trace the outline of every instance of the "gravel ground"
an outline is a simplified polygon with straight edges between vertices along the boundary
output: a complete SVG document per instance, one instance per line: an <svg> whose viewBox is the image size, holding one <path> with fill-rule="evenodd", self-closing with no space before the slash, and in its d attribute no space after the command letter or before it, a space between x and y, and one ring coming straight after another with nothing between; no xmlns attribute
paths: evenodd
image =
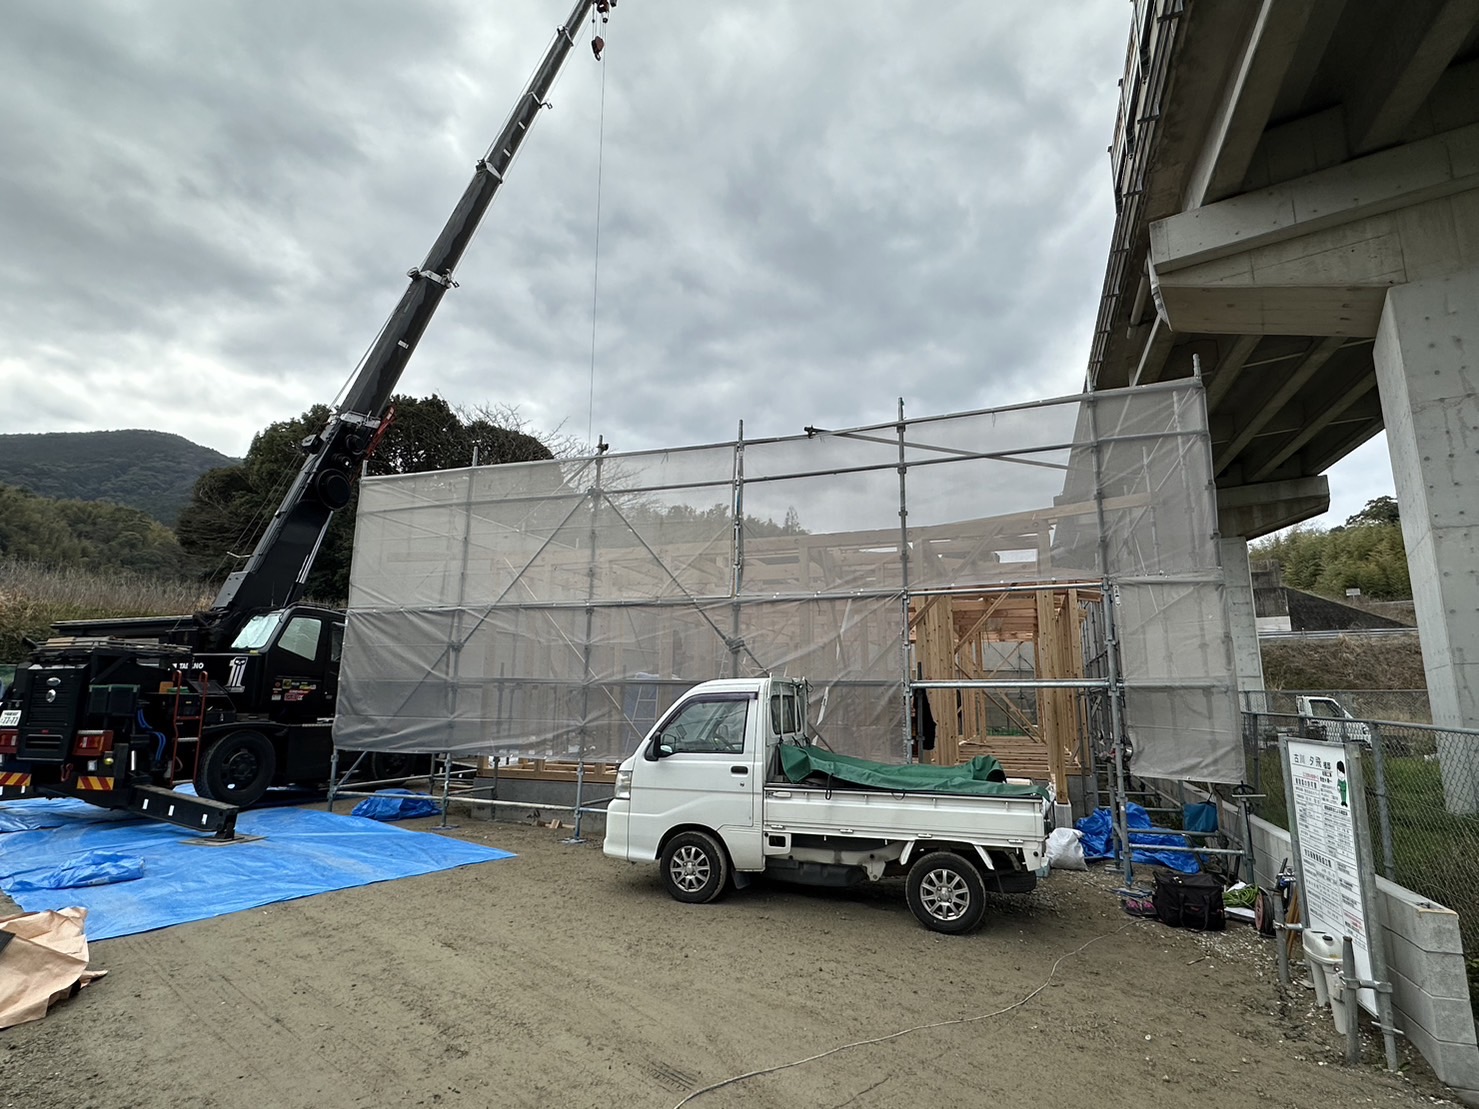
<svg viewBox="0 0 1479 1109"><path fill-rule="evenodd" d="M1015 1106L1407 1106L1441 1104L1446 1093L1405 1043L1402 1074L1384 1071L1379 1040L1367 1038L1362 1065L1346 1067L1328 1015L1314 1012L1312 991L1277 987L1273 944L1242 925L1222 934L1192 935L1122 914L1113 872L1057 873L1032 895L996 897L984 927L970 937L943 937L920 928L904 905L902 883L889 881L849 891L817 891L761 882L709 906L680 906L665 895L654 870L605 859L597 844L568 845L566 830L465 819L453 835L518 852L518 858L305 899L93 945L93 964L111 973L41 1021L0 1032L0 1105L8 1109L190 1107L572 1106L671 1107L758 1107ZM766 1068L782 1068L697 1094L711 1084Z"/></svg>

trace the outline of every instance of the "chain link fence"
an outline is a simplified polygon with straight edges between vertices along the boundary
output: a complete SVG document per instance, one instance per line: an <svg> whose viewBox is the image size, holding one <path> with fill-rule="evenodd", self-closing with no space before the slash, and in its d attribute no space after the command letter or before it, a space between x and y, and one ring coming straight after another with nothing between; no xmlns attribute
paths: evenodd
<svg viewBox="0 0 1479 1109"><path fill-rule="evenodd" d="M1288 824L1279 737L1351 740L1362 745L1374 862L1380 874L1459 913L1465 951L1470 953L1470 979L1479 968L1479 730L1437 728L1424 724L1390 720L1301 716L1292 712L1244 712L1243 717L1247 779L1262 797L1251 804L1253 813L1285 828Z"/></svg>

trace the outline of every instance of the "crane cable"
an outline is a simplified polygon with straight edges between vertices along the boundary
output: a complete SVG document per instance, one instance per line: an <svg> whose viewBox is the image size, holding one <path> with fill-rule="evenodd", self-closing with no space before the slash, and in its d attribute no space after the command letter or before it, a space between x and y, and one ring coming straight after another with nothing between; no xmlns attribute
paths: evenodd
<svg viewBox="0 0 1479 1109"><path fill-rule="evenodd" d="M586 443L593 444L593 424L594 396L597 350L597 315L598 301L602 187L604 152L604 125L606 64L597 52L597 60L601 67L600 100L598 131L598 156L596 190L591 323L591 344L588 389L588 415ZM597 29L595 9L591 17L593 31ZM602 37L602 53L606 44Z"/></svg>

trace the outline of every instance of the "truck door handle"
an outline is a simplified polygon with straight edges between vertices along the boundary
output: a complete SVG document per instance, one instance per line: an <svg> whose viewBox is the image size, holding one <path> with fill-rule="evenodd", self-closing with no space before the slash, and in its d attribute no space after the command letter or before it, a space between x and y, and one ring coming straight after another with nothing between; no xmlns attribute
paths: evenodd
<svg viewBox="0 0 1479 1109"><path fill-rule="evenodd" d="M749 767L746 765L733 765L731 768L731 773L735 775L744 775L748 773Z"/></svg>

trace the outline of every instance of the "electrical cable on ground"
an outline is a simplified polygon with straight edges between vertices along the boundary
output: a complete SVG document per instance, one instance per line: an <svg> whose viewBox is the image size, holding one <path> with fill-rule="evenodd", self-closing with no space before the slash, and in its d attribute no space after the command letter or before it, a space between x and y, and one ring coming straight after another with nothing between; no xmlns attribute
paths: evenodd
<svg viewBox="0 0 1479 1109"><path fill-rule="evenodd" d="M1044 990L1052 981L1060 965L1066 960L1080 953L1092 944L1121 933L1138 922L1132 920L1111 931L1095 937L1057 959L1044 980L1024 997L998 1010L974 1016L937 1021L904 1029L887 1035L847 1043L804 1058L734 1076L693 1091L678 1102L674 1109L680 1109L701 1095L751 1078L778 1072L822 1059L849 1049L883 1043L912 1033L956 1025L968 1024L1000 1016L1027 1003Z"/></svg>

